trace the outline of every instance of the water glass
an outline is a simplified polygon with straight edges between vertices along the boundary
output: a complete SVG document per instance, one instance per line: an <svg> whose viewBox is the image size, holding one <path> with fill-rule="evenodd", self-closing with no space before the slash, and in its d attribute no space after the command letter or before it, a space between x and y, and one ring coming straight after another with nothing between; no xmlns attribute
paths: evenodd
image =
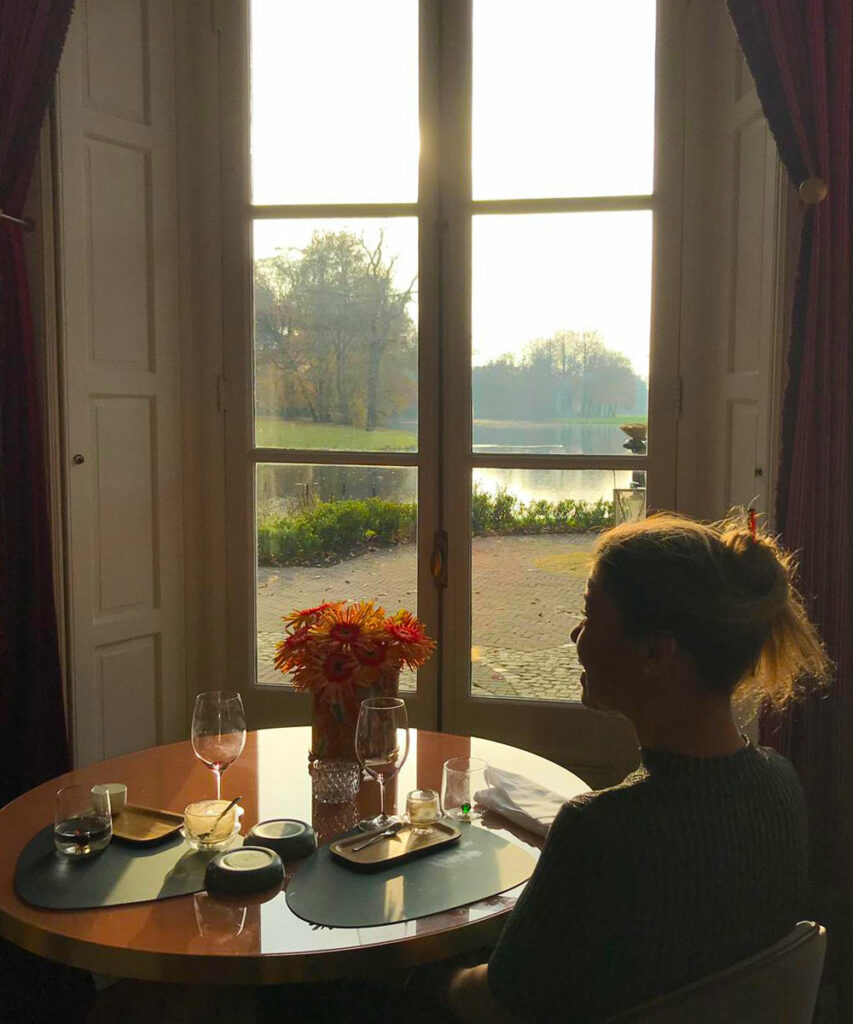
<svg viewBox="0 0 853 1024"><path fill-rule="evenodd" d="M85 858L96 854L108 845L112 837L112 822L109 792L94 794L89 786L71 785L58 790L56 797L54 839L57 851L70 857Z"/></svg>
<svg viewBox="0 0 853 1024"><path fill-rule="evenodd" d="M422 836L431 834L435 823L440 817L439 795L436 791L427 789L417 789L412 791L407 795L406 808L407 815L412 827L413 834Z"/></svg>
<svg viewBox="0 0 853 1024"><path fill-rule="evenodd" d="M458 757L447 760L443 765L442 784L442 810L445 815L459 821L472 821L482 817L482 811L474 807L474 794L486 788L485 772L488 766L483 759L472 757Z"/></svg>

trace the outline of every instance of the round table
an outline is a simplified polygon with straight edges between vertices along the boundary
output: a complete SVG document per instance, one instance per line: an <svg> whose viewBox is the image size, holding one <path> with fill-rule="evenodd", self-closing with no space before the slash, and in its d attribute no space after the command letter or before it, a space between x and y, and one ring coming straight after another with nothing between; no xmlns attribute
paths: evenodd
<svg viewBox="0 0 853 1024"><path fill-rule="evenodd" d="M313 926L290 912L283 891L264 902L216 900L206 893L114 907L75 911L49 911L22 903L13 890L13 876L19 853L37 831L53 820L55 790L70 783L126 782L129 803L181 812L190 801L214 794L214 778L195 757L188 741L141 751L79 769L39 786L0 809L0 935L33 953L84 969L120 977L167 982L215 983L255 985L371 976L492 945L523 886L484 901L412 921L369 928L330 928ZM353 825L354 810L313 800L307 756L311 729L299 727L250 732L242 757L223 775L223 797L242 796L244 834L259 820L283 816L311 821L322 844ZM576 775L534 754L496 742L411 729L410 754L397 779L386 787L387 804L404 804L406 792L416 788L440 789L442 764L449 757L471 755L523 775L569 798L589 789ZM538 856L541 839L488 815L482 824ZM378 812L378 788L365 780L358 797L359 815ZM299 869L297 863L286 866L288 873Z"/></svg>

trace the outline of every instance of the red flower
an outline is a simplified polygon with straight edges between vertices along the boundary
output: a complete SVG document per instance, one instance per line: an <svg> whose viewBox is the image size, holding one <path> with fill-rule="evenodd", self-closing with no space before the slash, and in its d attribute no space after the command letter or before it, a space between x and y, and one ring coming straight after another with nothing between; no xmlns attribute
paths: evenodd
<svg viewBox="0 0 853 1024"><path fill-rule="evenodd" d="M345 602L324 602L317 606L307 609L293 611L289 617L284 617L283 621L288 625L300 629L309 627L329 609L340 607Z"/></svg>
<svg viewBox="0 0 853 1024"><path fill-rule="evenodd" d="M387 658L387 651L384 644L378 644L374 646L362 645L356 648L354 652L357 659L362 665L370 667L378 667L384 664Z"/></svg>
<svg viewBox="0 0 853 1024"><path fill-rule="evenodd" d="M333 652L327 655L324 664L324 672L328 680L332 683L339 683L344 682L352 676L357 666L356 662L349 654Z"/></svg>
<svg viewBox="0 0 853 1024"><path fill-rule="evenodd" d="M362 631L360 624L349 622L339 622L332 625L328 632L331 639L345 643L355 643L361 635Z"/></svg>

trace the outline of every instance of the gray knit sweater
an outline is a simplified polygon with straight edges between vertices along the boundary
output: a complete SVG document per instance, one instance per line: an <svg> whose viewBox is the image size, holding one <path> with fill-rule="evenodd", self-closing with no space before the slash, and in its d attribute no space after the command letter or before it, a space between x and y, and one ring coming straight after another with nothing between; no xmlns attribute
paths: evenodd
<svg viewBox="0 0 853 1024"><path fill-rule="evenodd" d="M523 1021L592 1024L731 964L766 947L786 934L803 915L807 876L807 822L803 791L790 762L770 749L750 745L727 757L699 758L643 750L641 766L616 787L580 796L564 806L554 823L535 872L510 917L489 963L488 980L494 998Z"/></svg>

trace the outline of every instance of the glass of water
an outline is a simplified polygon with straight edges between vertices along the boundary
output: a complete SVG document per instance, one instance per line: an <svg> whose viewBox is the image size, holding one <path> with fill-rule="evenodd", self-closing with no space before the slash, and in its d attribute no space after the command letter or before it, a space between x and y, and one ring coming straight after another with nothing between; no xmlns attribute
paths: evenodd
<svg viewBox="0 0 853 1024"><path fill-rule="evenodd" d="M72 857L83 858L91 856L105 848L112 838L112 823L109 791L93 793L90 787L79 785L70 785L57 791L54 830L55 848L61 853Z"/></svg>
<svg viewBox="0 0 853 1024"><path fill-rule="evenodd" d="M459 821L473 821L482 817L482 810L475 806L475 794L487 788L485 773L488 766L484 760L474 757L458 757L447 760L443 766L442 789L442 810L445 815Z"/></svg>

